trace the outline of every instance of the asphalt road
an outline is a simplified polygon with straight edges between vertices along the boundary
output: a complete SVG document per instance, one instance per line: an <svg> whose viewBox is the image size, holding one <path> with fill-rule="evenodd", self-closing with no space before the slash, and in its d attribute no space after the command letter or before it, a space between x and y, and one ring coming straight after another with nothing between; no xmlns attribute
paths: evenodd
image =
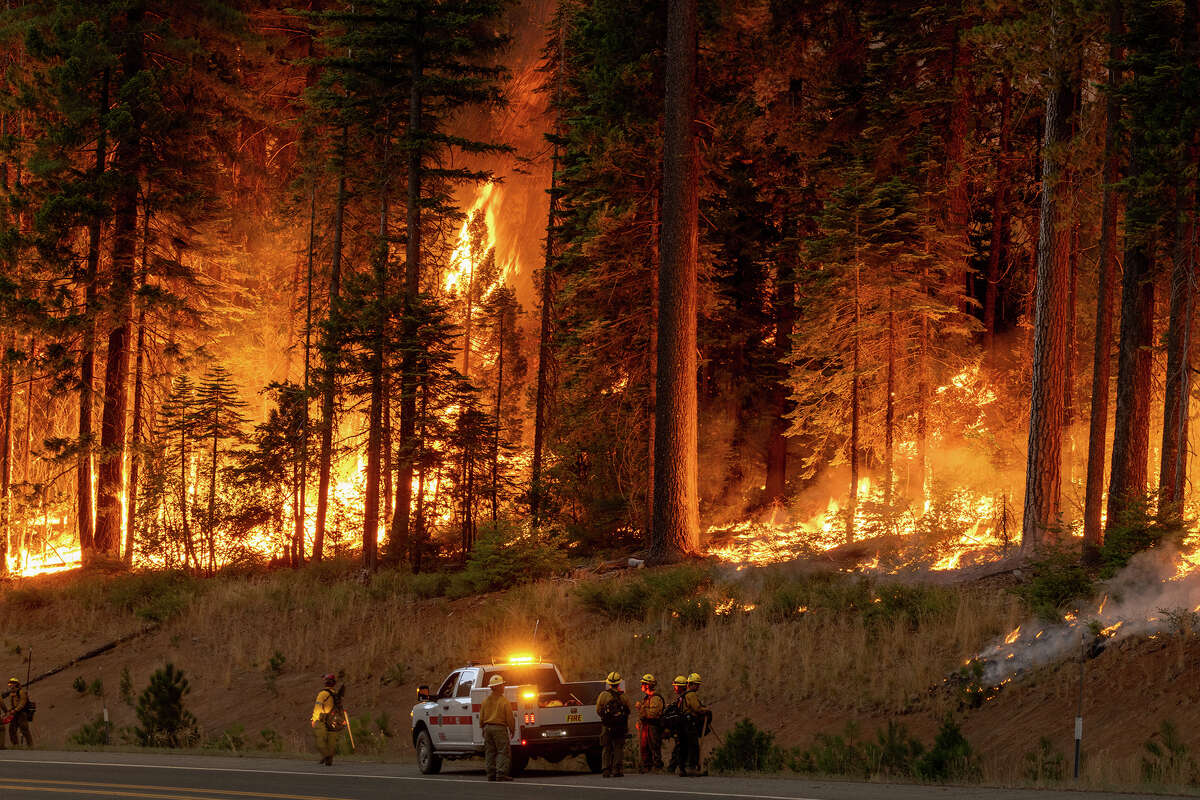
<svg viewBox="0 0 1200 800"><path fill-rule="evenodd" d="M626 775L618 781L576 772L533 769L513 783L488 783L478 761L447 765L441 776L421 776L414 765L341 762L328 769L311 762L284 759L0 750L0 798L7 800L49 798L134 798L141 800L365 800L400 797L410 800L498 800L702 800L707 797L752 800L1126 800L1146 795L1012 790L971 787L929 787L771 779Z"/></svg>

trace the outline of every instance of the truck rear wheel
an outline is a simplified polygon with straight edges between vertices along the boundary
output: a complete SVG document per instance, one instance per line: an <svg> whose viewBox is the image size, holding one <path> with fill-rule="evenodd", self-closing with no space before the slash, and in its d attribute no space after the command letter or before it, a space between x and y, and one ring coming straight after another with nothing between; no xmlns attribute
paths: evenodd
<svg viewBox="0 0 1200 800"><path fill-rule="evenodd" d="M589 749L584 753L586 763L589 769L592 774L596 774L601 773L603 762L601 749Z"/></svg>
<svg viewBox="0 0 1200 800"><path fill-rule="evenodd" d="M422 730L418 735L416 747L417 751L417 761L420 772L427 775L438 774L442 766L442 759L435 752L432 740L427 730Z"/></svg>
<svg viewBox="0 0 1200 800"><path fill-rule="evenodd" d="M530 758L528 752L520 749L515 749L511 751L510 770L510 776L515 777L519 777L524 771L528 765Z"/></svg>

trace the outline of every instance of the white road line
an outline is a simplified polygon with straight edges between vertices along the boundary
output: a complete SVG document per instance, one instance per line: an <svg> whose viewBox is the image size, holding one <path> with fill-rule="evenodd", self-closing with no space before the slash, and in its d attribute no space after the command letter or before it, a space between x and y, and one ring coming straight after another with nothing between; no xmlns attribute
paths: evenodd
<svg viewBox="0 0 1200 800"><path fill-rule="evenodd" d="M354 773L310 772L279 770L259 770L240 768L232 768L89 761L82 762L0 758L0 764L17 763L47 765L109 767L166 770L282 775L312 777L318 776L402 781L477 784L482 784L483 780L462 778L380 775ZM678 790L638 787L623 787L610 785L566 784L520 780L515 785L524 786L651 794L681 795L703 797L739 798L743 800L819 800L791 795L740 794L725 792L712 792L693 790Z"/></svg>

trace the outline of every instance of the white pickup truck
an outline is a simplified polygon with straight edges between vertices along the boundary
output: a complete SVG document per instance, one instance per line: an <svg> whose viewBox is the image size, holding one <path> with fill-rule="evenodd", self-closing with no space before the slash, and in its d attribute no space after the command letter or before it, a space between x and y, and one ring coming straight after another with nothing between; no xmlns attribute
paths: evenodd
<svg viewBox="0 0 1200 800"><path fill-rule="evenodd" d="M493 675L501 674L506 684L505 693L515 714L516 729L512 739L511 774L518 775L532 758L542 758L555 763L570 755L583 755L590 770L595 773L601 770L600 721L595 709L596 699L605 686L604 680L566 683L556 665L526 656L515 656L509 659L486 664L471 663L450 673L429 700L417 703L412 710L412 735L419 768L423 774L438 774L445 759L458 759L484 755L484 746L480 718L481 704L490 691L486 685Z"/></svg>

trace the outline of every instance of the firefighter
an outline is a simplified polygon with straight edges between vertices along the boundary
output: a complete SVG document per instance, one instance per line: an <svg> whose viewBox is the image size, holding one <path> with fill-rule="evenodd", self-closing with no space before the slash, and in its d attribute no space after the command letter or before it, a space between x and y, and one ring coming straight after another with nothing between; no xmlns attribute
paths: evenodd
<svg viewBox="0 0 1200 800"><path fill-rule="evenodd" d="M602 770L603 777L623 777L624 748L628 732L628 718L632 710L629 702L620 688L622 677L618 672L614 671L609 673L606 679L606 689L600 693L596 705L596 711L601 720Z"/></svg>
<svg viewBox="0 0 1200 800"><path fill-rule="evenodd" d="M18 678L14 677L9 679L5 697L7 712L11 717L9 724L9 732L10 740L13 746L18 746L20 742L19 736L23 738L27 746L32 747L33 741L29 726L30 720L29 708L30 704L27 690L22 688Z"/></svg>
<svg viewBox="0 0 1200 800"><path fill-rule="evenodd" d="M510 741L515 730L515 720L511 706L504 694L505 682L503 676L497 674L492 676L487 684L491 691L481 704L480 723L482 728L485 748L485 765L488 781L510 781L511 746Z"/></svg>
<svg viewBox="0 0 1200 800"><path fill-rule="evenodd" d="M311 717L311 725L314 731L317 748L321 756L318 763L327 766L332 766L333 757L337 751L339 734L345 726L345 715L341 705L342 693L335 691L336 677L332 672L323 677L324 687L317 694Z"/></svg>
<svg viewBox="0 0 1200 800"><path fill-rule="evenodd" d="M662 752L662 716L666 705L664 699L656 691L656 680L654 675L647 673L642 677L641 684L643 698L637 703L639 738L641 761L640 772L657 771L663 769Z"/></svg>
<svg viewBox="0 0 1200 800"><path fill-rule="evenodd" d="M675 742L667 768L667 773L673 773L680 769L681 763L686 763L684 758L685 748L681 722L685 720L684 699L687 687L687 676L679 675L673 680L672 685L676 695L668 710L664 710L664 722L671 719L671 723L667 728L667 733L675 738Z"/></svg>
<svg viewBox="0 0 1200 800"><path fill-rule="evenodd" d="M698 694L701 683L701 676L693 671L687 678L686 691L683 696L683 709L686 715L681 728L681 742L685 746L684 755L679 764L680 776L700 775L700 750L701 740L711 720L711 711L703 703Z"/></svg>

